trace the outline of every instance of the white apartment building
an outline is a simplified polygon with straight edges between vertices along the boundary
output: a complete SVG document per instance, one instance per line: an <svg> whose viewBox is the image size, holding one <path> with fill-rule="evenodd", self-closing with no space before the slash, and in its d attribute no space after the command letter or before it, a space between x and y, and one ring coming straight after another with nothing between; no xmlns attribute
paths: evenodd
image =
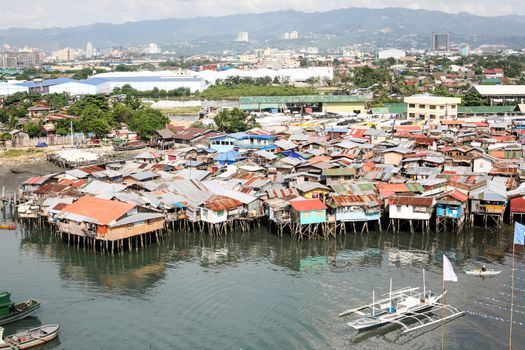
<svg viewBox="0 0 525 350"><path fill-rule="evenodd" d="M458 106L461 102L461 98L449 97L442 97L425 94L420 95L414 95L409 97L405 97L404 101L407 105L407 116L414 119L425 120L431 123L438 123L442 120L449 119L456 119L458 112Z"/></svg>

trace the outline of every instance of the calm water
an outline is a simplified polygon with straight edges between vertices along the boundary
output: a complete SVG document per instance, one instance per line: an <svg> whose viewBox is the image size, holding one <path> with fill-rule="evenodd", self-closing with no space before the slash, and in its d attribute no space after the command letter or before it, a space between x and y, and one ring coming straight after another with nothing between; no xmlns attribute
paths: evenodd
<svg viewBox="0 0 525 350"><path fill-rule="evenodd" d="M401 234L348 235L336 240L295 242L287 238L279 238L265 231L231 234L225 237L213 238L198 234L175 233L161 245L114 257L95 255L68 246L48 233L20 228L16 233L0 231L0 289L12 290L14 299L36 298L44 302L37 317L7 326L6 334L32 326L58 322L62 327L61 339L46 349L389 349L437 349L440 345L440 328L404 337L399 331L358 333L349 329L337 314L347 308L369 302L373 288L377 295L388 291L389 278L393 276L394 288L422 285L421 268L427 269L427 287L439 291L440 281L442 237ZM506 252L509 234L501 232L471 232L460 236L446 235L446 249L459 277L459 283L447 282L447 302L467 311L467 315L446 325L446 346L451 349L482 349L505 348L508 337L511 256ZM525 265L520 251L517 261L514 341L518 349L525 341ZM499 276L485 279L463 275L462 270L483 262L504 272Z"/></svg>

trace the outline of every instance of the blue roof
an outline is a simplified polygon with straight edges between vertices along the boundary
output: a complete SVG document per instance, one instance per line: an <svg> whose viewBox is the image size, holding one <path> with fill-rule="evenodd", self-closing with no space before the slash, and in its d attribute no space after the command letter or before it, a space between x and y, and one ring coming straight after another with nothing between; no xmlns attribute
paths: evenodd
<svg viewBox="0 0 525 350"><path fill-rule="evenodd" d="M276 138L276 136L270 135L247 135L240 138L241 139L258 139L267 140L271 140Z"/></svg>
<svg viewBox="0 0 525 350"><path fill-rule="evenodd" d="M289 157L301 160L304 160L308 159L304 157L300 154L290 150L281 152L283 154Z"/></svg>
<svg viewBox="0 0 525 350"><path fill-rule="evenodd" d="M93 85L98 85L109 82L109 80L108 79L100 78L92 78L90 79L85 79L76 81L76 82L84 84Z"/></svg>
<svg viewBox="0 0 525 350"><path fill-rule="evenodd" d="M92 78L88 78L88 80L97 79L102 79L113 82L160 82L164 81L171 82L200 82L205 79L198 77L173 77L151 76L129 76L127 77L115 77L95 78L97 77Z"/></svg>
<svg viewBox="0 0 525 350"><path fill-rule="evenodd" d="M54 79L44 80L40 82L36 82L32 81L28 82L23 82L15 85L22 86L32 88L42 87L46 87L61 84L71 82L75 80L68 78L57 78L59 79Z"/></svg>
<svg viewBox="0 0 525 350"><path fill-rule="evenodd" d="M233 161L231 162L237 161L239 154L240 153L234 150L233 150L227 152L218 154L218 155L213 159L217 161L222 161L224 162L229 161Z"/></svg>

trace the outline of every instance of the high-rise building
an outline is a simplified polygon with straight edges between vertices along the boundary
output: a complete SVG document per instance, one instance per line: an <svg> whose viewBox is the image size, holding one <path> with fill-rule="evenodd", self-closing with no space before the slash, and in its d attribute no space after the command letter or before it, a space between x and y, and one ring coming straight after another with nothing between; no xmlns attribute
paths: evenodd
<svg viewBox="0 0 525 350"><path fill-rule="evenodd" d="M248 32L238 32L236 41L243 42L248 42L249 40L249 36Z"/></svg>
<svg viewBox="0 0 525 350"><path fill-rule="evenodd" d="M441 33L433 32L432 35L432 51L449 51L449 34L447 33Z"/></svg>
<svg viewBox="0 0 525 350"><path fill-rule="evenodd" d="M92 43L91 42L87 42L86 46L85 57L88 58L92 58L94 56L94 52Z"/></svg>
<svg viewBox="0 0 525 350"><path fill-rule="evenodd" d="M293 31L291 32L290 33L290 39L293 40L298 39L298 33L297 31Z"/></svg>

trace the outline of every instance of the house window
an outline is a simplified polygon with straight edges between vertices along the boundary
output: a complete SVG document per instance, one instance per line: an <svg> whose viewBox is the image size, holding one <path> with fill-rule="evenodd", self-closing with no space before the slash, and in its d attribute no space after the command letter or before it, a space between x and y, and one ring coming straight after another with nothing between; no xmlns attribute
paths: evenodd
<svg viewBox="0 0 525 350"><path fill-rule="evenodd" d="M224 214L224 210L220 210L222 211L217 211L217 216L223 216Z"/></svg>
<svg viewBox="0 0 525 350"><path fill-rule="evenodd" d="M451 109L456 109L456 105L451 105Z"/></svg>
<svg viewBox="0 0 525 350"><path fill-rule="evenodd" d="M435 110L436 108L436 106L434 105L430 105L429 108Z"/></svg>
<svg viewBox="0 0 525 350"><path fill-rule="evenodd" d="M411 118L415 118L415 113L409 113L409 117Z"/></svg>
<svg viewBox="0 0 525 350"><path fill-rule="evenodd" d="M417 106L414 104L409 104L410 109L411 108L415 108Z"/></svg>
<svg viewBox="0 0 525 350"><path fill-rule="evenodd" d="M402 209L400 205L398 206L396 206L396 208L397 212L401 212L401 208Z"/></svg>
<svg viewBox="0 0 525 350"><path fill-rule="evenodd" d="M426 107L426 105L419 105L420 110L421 109L425 109Z"/></svg>
<svg viewBox="0 0 525 350"><path fill-rule="evenodd" d="M442 104L440 107L441 110L444 110L445 108Z"/></svg>

